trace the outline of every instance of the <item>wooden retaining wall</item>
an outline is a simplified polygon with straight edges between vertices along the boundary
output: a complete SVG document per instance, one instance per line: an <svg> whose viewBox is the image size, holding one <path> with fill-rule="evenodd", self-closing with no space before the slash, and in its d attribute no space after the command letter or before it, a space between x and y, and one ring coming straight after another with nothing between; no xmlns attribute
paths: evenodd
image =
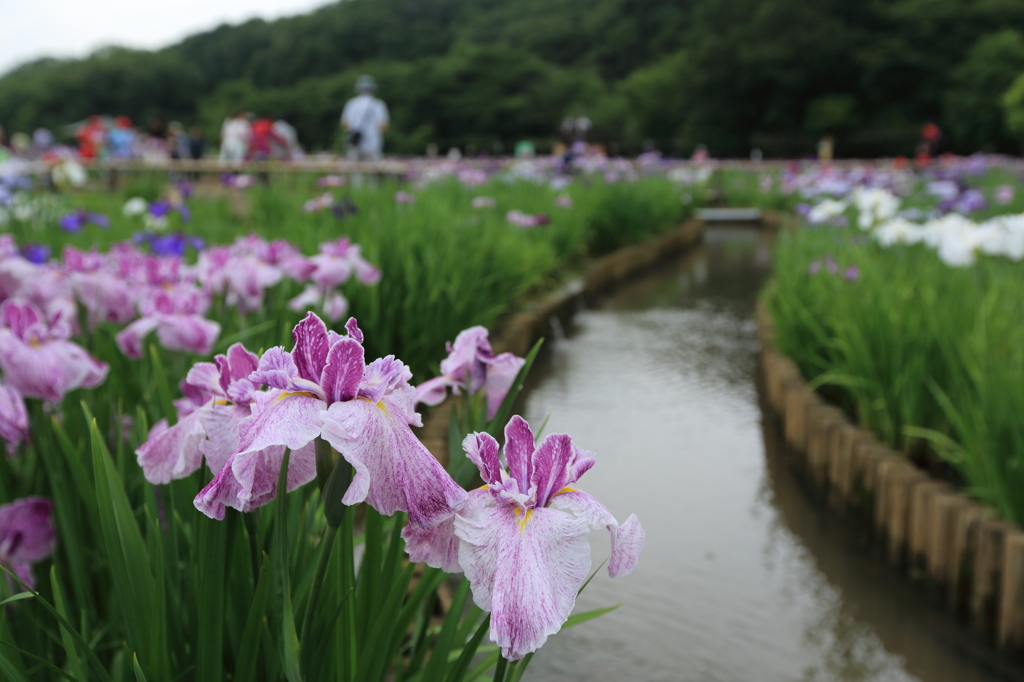
<svg viewBox="0 0 1024 682"><path fill-rule="evenodd" d="M933 478L864 429L855 426L845 415L810 389L794 362L775 348L775 323L760 302L756 314L767 401L782 416L790 465L834 512L863 529L873 547L895 568L924 587L941 607L1012 658L1024 662L1024 531L945 483Z"/></svg>
<svg viewBox="0 0 1024 682"><path fill-rule="evenodd" d="M553 319L565 325L583 304L616 285L671 257L679 255L702 241L705 227L704 221L691 219L675 230L653 241L621 249L595 260L581 278L570 280L557 290L536 300L522 303L518 308L500 321L491 335L491 343L495 353L510 352L524 357L536 341L550 333ZM419 432L419 438L442 464L448 465L448 436L451 400L447 400L424 415L424 426Z"/></svg>

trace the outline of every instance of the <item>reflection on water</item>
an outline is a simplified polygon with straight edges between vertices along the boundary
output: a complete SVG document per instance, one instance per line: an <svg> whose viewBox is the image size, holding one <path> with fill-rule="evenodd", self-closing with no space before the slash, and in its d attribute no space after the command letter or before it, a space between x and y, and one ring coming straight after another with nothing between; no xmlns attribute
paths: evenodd
<svg viewBox="0 0 1024 682"><path fill-rule="evenodd" d="M755 382L757 345L753 320L754 298L768 272L768 241L755 231L725 228L710 231L703 247L685 259L624 288L598 308L580 313L567 338L556 342L539 368L524 412L534 424L551 414L546 432L569 432L580 446L596 452L597 464L579 485L602 501L621 520L635 511L647 530L647 547L633 575L612 581L602 572L579 599L577 611L623 602L618 611L554 636L531 665L525 679L540 682L776 680L813 681L905 680L975 682L1000 679L960 653L968 637L932 611L876 561L861 557L802 496L789 475L764 453L773 447L771 428L763 428ZM609 554L608 534L592 534L595 564Z"/></svg>

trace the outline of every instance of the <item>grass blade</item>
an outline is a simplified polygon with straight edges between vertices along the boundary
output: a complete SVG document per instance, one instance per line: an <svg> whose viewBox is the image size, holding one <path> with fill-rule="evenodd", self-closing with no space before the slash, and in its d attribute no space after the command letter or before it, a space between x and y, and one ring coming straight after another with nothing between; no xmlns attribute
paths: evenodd
<svg viewBox="0 0 1024 682"><path fill-rule="evenodd" d="M199 522L198 582L196 612L197 635L196 678L198 682L219 682L223 675L223 647L226 555L228 540L226 530L227 522L203 518Z"/></svg>
<svg viewBox="0 0 1024 682"><path fill-rule="evenodd" d="M269 588L269 561L267 555L263 554L258 580L252 603L249 610L238 653L235 672L235 680L250 680L255 679L257 666L259 647Z"/></svg>
<svg viewBox="0 0 1024 682"><path fill-rule="evenodd" d="M83 681L87 679L81 664L77 649L69 631L61 624L59 627L64 648L68 660L67 665L73 677ZM50 576L54 599L54 605L59 614L67 620L67 612L64 604L63 591L56 575L56 568L51 565Z"/></svg>
<svg viewBox="0 0 1024 682"><path fill-rule="evenodd" d="M461 654L455 663L450 669L445 682L461 682L466 674L468 668L476 654L480 644L489 630L490 622L490 614L488 614L482 621L471 639L464 647Z"/></svg>
<svg viewBox="0 0 1024 682"><path fill-rule="evenodd" d="M115 590L122 615L125 620L125 635L130 649L135 652L152 652L156 649L166 650L166 643L151 641L152 624L151 619L156 609L154 598L156 590L149 567L149 561L143 540L120 479L96 425L95 419L90 419L94 472L96 481L97 499L103 501L98 508L101 529L113 575Z"/></svg>

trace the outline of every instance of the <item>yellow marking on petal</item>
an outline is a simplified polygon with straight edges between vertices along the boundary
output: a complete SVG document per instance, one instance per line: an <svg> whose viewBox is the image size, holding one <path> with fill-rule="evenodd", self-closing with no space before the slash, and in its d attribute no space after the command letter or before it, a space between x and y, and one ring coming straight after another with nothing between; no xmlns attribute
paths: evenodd
<svg viewBox="0 0 1024 682"><path fill-rule="evenodd" d="M231 401L224 399L215 399L212 404L215 405L227 405L231 404Z"/></svg>
<svg viewBox="0 0 1024 682"><path fill-rule="evenodd" d="M579 490L566 486L560 490L554 495L551 497L555 497L564 493L579 492Z"/></svg>
<svg viewBox="0 0 1024 682"><path fill-rule="evenodd" d="M310 392L306 391L292 391L290 392L284 392L277 397L274 402L278 402L286 397L293 396L305 396L313 398L319 398Z"/></svg>
<svg viewBox="0 0 1024 682"><path fill-rule="evenodd" d="M487 484L485 484L481 486L477 489L489 489L489 485Z"/></svg>
<svg viewBox="0 0 1024 682"><path fill-rule="evenodd" d="M381 401L374 403L368 398L364 397L358 397L359 400L362 400L373 404L380 409L387 415L389 415L386 405Z"/></svg>
<svg viewBox="0 0 1024 682"><path fill-rule="evenodd" d="M533 509L527 510L524 515L521 508L515 506L514 511L515 517L520 520L518 521L520 535L522 534L528 521L532 518ZM519 519L520 516L524 518Z"/></svg>

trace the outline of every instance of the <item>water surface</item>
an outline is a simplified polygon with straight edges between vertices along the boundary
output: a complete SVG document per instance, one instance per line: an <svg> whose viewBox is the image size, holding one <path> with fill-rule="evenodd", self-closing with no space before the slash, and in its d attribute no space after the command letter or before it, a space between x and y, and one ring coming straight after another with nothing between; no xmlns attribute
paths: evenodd
<svg viewBox="0 0 1024 682"><path fill-rule="evenodd" d="M647 543L638 568L627 578L612 580L602 571L577 602L577 612L622 602L618 611L554 636L535 659L524 679L535 682L720 681L860 681L985 682L1012 678L987 669L995 664L966 652L985 649L876 560L864 556L838 526L807 501L788 472L771 455L778 443L769 423L764 427L755 383L757 345L753 315L755 296L768 274L770 239L749 228L714 228L698 251L625 287L596 308L579 313L567 338L555 341L537 371L525 408L527 420L536 425L551 415L545 432L570 432L579 445L596 453L597 464L578 485L601 500L621 520L636 512L646 529ZM591 534L595 564L609 555L608 533Z"/></svg>

